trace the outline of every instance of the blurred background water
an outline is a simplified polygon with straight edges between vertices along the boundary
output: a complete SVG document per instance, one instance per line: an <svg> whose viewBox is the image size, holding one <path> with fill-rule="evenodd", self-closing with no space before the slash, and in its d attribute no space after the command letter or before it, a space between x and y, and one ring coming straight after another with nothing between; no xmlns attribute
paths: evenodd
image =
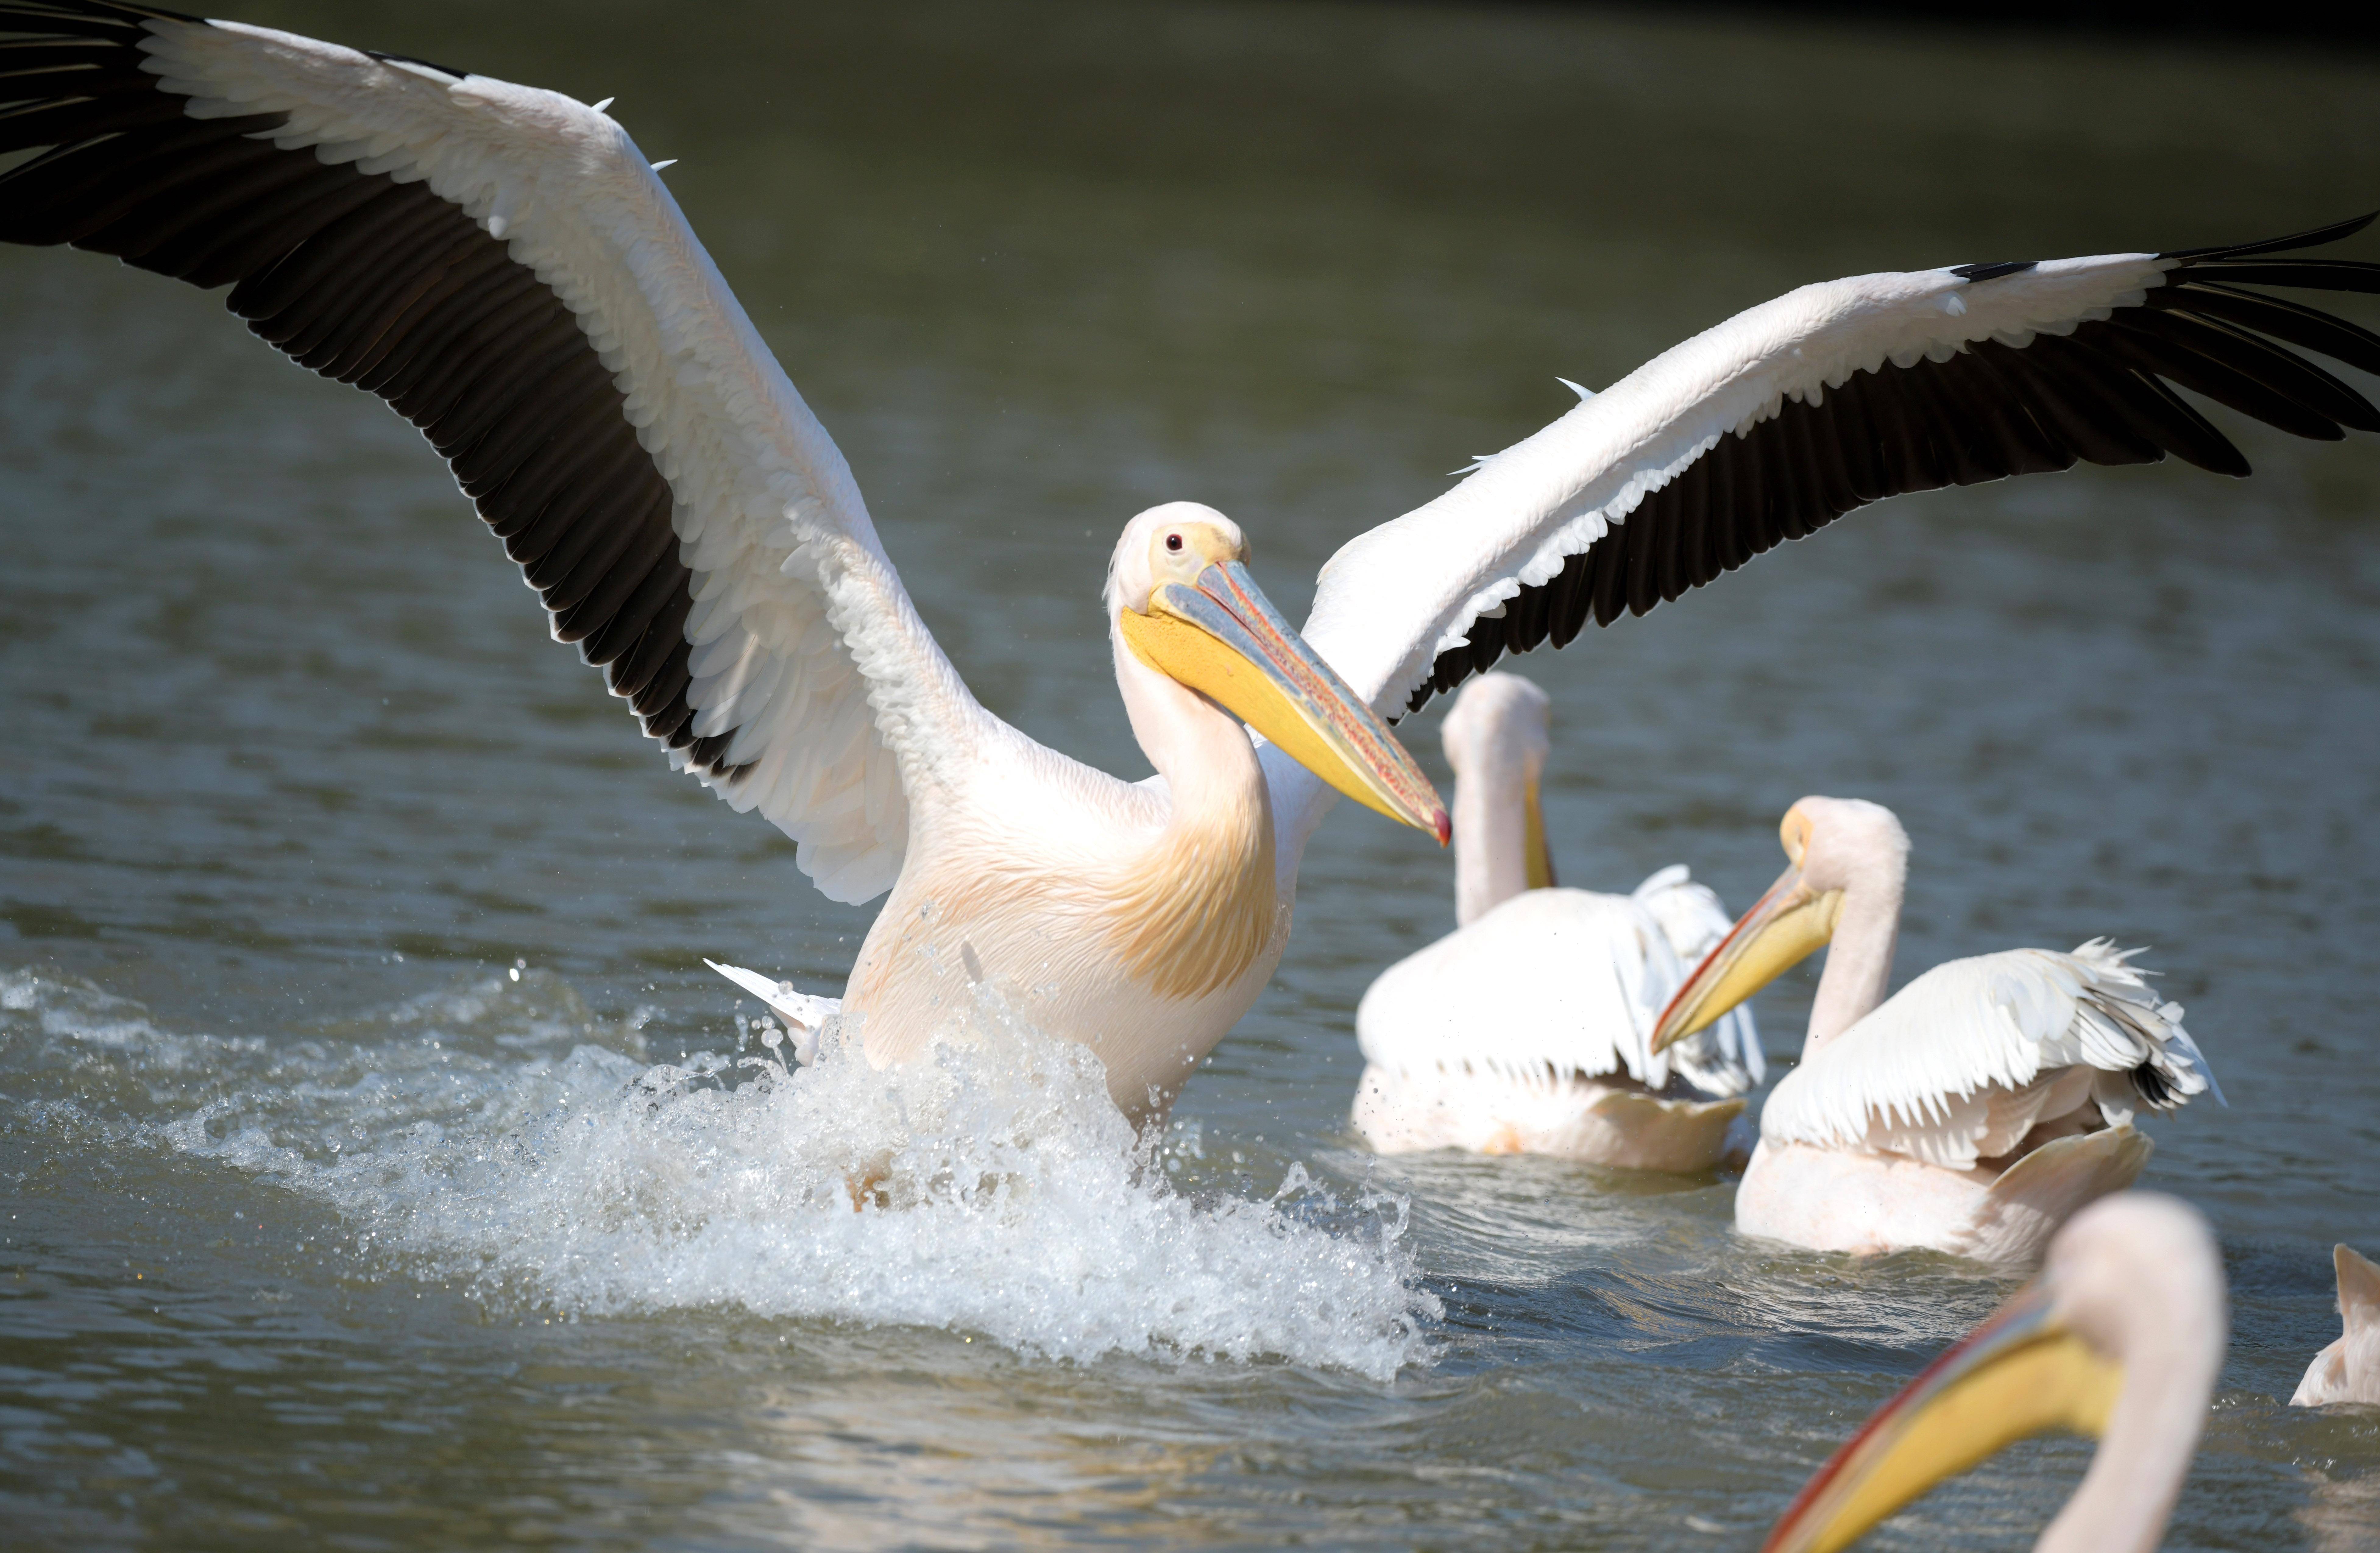
<svg viewBox="0 0 2380 1553"><path fill-rule="evenodd" d="M449 1547L502 1541L693 1547L1162 1543L1746 1548L1833 1443L2010 1284L1930 1255L1856 1262L1738 1242L1726 1180L1638 1179L1536 1160L1369 1159L1346 1136L1354 1001L1378 969L1452 926L1450 872L1426 843L1342 807L1308 852L1294 939L1271 989L1191 1085L1147 1171L1096 1122L904 1226L822 1203L816 1136L871 1097L771 1079L704 953L836 990L869 915L818 899L776 832L672 776L544 621L419 438L373 402L287 368L200 296L84 254L0 250L0 1547ZM1036 737L1126 776L1145 772L1111 687L1097 592L1117 526L1155 500L1207 500L1248 526L1262 584L1296 618L1329 552L1560 412L1681 337L1803 281L1883 268L2209 243L2295 229L2380 203L2380 64L2361 55L1549 9L1296 5L534 6L287 0L240 16L598 98L610 95L854 467L921 612L986 704ZM1655 613L1514 664L1556 698L1548 819L1564 881L1616 890L1682 860L1739 908L1777 871L1776 818L1809 791L1888 802L1916 843L1901 969L2015 944L2144 943L2231 1097L2160 1121L2148 1180L2213 1215L2234 1284L2236 1332L2209 1437L2169 1547L2351 1548L2380 1541L2380 1415L2277 1406L2336 1328L2327 1246L2380 1242L2380 446L2301 444L2218 415L2258 467L2246 483L2160 466L1946 492L1872 508ZM1887 1548L2027 1547L2087 1455L2057 1439L2015 1450L1878 1535ZM903 1098L962 1174L1040 1103L962 1063ZM1773 1057L1791 1060L1813 966L1758 1001ZM1441 779L1435 710L1406 731ZM1084 1077L1042 1051L1047 1098Z"/></svg>

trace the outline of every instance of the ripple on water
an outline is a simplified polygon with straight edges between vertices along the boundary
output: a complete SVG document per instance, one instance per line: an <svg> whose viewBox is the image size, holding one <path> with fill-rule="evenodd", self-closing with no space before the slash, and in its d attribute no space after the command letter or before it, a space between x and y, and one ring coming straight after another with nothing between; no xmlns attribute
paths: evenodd
<svg viewBox="0 0 2380 1553"><path fill-rule="evenodd" d="M334 1206L388 1270L462 1279L486 1301L595 1316L732 1305L763 1316L923 1326L978 1332L1027 1354L1077 1360L1123 1353L1331 1365L1383 1379L1427 1359L1439 1301L1415 1281L1402 1198L1334 1200L1295 1166L1269 1202L1178 1190L1108 1099L1103 1075L1086 1049L1039 1036L988 995L972 1013L972 1038L904 1068L879 1073L831 1029L817 1064L789 1071L771 1058L701 1053L677 1063L648 1063L633 1025L601 1025L551 972L483 978L269 1041L163 1031L140 1006L76 979L19 969L0 977L0 1083L39 1120L230 1167ZM854 1180L882 1180L866 1209L854 1210Z"/></svg>

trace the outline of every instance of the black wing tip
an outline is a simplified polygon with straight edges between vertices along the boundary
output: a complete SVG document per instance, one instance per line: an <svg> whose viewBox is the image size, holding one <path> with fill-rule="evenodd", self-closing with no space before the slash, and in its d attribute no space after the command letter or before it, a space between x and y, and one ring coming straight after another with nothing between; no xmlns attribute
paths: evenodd
<svg viewBox="0 0 2380 1553"><path fill-rule="evenodd" d="M138 4L128 0L0 0L0 32L41 32L45 23L108 21L133 27L150 19L204 26L213 25L209 18L168 8ZM474 72L415 55L389 51L363 50L368 56L381 62L423 69L461 82Z"/></svg>
<svg viewBox="0 0 2380 1553"><path fill-rule="evenodd" d="M2026 272L2037 267L2039 261L2001 261L1978 262L1951 267L1949 273L1972 283L1990 280L2012 273Z"/></svg>
<svg viewBox="0 0 2380 1553"><path fill-rule="evenodd" d="M129 25L147 20L165 20L207 26L207 18L172 9L131 3L128 0L12 0L0 6L0 30L35 32L42 30L42 22L107 20Z"/></svg>
<svg viewBox="0 0 2380 1553"><path fill-rule="evenodd" d="M717 782L728 782L741 779L759 763L757 758L731 765L726 762L725 757L741 730L732 728L717 734L686 738L682 746L674 737L665 742L672 746L685 748L688 769Z"/></svg>
<svg viewBox="0 0 2380 1553"><path fill-rule="evenodd" d="M2240 258L2268 253L2286 252L2330 244L2358 234L2380 218L2380 211L2376 211L2282 237L2248 242L2162 252L2155 258L2188 262Z"/></svg>
<svg viewBox="0 0 2380 1553"><path fill-rule="evenodd" d="M691 585L669 525L669 487L623 417L620 390L559 296L428 184L400 184L251 137L285 122L281 113L193 120L156 77L109 63L106 92L68 91L86 79L11 91L0 138L51 149L0 171L0 242L81 247L209 289L230 284L229 309L299 366L370 390L425 432L546 602L556 635L574 639L630 702L648 732L715 783L744 780L755 763L730 761L734 735L695 738L684 632ZM71 42L79 69L94 57L129 62L160 24L180 26L183 13L117 0L0 0L0 48L11 53ZM382 54L390 65L459 80L464 73L426 61Z"/></svg>
<svg viewBox="0 0 2380 1553"><path fill-rule="evenodd" d="M365 50L368 56L383 63L414 67L444 76L458 83L470 76L473 72L408 55L373 50Z"/></svg>
<svg viewBox="0 0 2380 1553"><path fill-rule="evenodd" d="M2240 243L2161 252L2154 256L2160 261L2180 261L2185 263L2237 259L2270 253L2287 252L2327 245L2359 234L2380 218L2380 210L2282 237ZM1973 284L2034 269L2039 261L2001 261L1977 262L1950 267L1949 272Z"/></svg>

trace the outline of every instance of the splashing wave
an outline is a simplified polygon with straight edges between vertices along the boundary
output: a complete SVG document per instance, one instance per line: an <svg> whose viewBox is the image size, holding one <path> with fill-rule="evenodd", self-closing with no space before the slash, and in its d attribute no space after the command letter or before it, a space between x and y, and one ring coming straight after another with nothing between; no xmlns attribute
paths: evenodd
<svg viewBox="0 0 2380 1553"><path fill-rule="evenodd" d="M263 1040L162 1031L141 1007L74 979L20 969L0 976L0 1087L35 1125L159 1148L231 1167L335 1206L371 1256L401 1268L463 1280L488 1301L605 1316L698 1306L738 1307L760 1316L914 1324L981 1333L1026 1354L1081 1361L1110 1353L1291 1362L1348 1368L1384 1379L1429 1356L1425 1326L1441 1314L1436 1298L1415 1284L1400 1200L1335 1201L1295 1167L1272 1202L1178 1191L1111 1105L1089 1052L1026 1029L990 998L974 1012L972 1038L904 1069L877 1073L831 1029L816 1065L789 1071L772 1059L705 1054L678 1064L650 1065L633 1028L598 1025L567 985L549 973L474 980L392 1007Z"/></svg>

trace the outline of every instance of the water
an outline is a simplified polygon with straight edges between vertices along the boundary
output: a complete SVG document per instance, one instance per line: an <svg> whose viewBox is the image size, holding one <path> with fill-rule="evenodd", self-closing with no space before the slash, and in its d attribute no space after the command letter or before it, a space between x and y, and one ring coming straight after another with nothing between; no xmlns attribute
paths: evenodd
<svg viewBox="0 0 2380 1553"><path fill-rule="evenodd" d="M200 297L90 256L0 251L0 1543L11 1547L910 1546L1179 1543L1745 1548L1832 1444L2010 1285L1927 1255L1860 1263L1737 1243L1725 1181L1641 1180L1536 1160L1371 1160L1344 1134L1354 1001L1378 966L1451 927L1451 880L1426 843L1342 806L1310 851L1290 955L1146 1153L1092 1109L1079 1062L979 1009L990 1053L886 1082L834 1062L789 1080L701 953L835 988L868 917L810 893L782 839L670 775L544 624L417 437L373 403L286 369ZM1117 525L1156 499L1209 500L1249 527L1261 581L1294 617L1330 550L1520 435L1689 331L1806 279L1889 266L2218 241L2301 226L2374 203L2375 67L2355 58L1427 7L572 7L347 3L243 14L600 97L610 93L852 462L922 612L988 705L1038 737L1127 775L1144 770L1109 683L1097 590ZM2170 1547L2350 1548L2380 1538L2380 1417L2278 1407L2335 1324L2326 1247L2380 1242L2380 446L2309 446L2241 430L2252 482L2157 467L1942 493L1865 512L1654 615L1521 663L1557 700L1548 819L1565 880L1619 889L1681 859L1740 906L1777 871L1776 818L1807 791L1887 801L1916 842L1901 970L2014 943L2145 942L2233 1101L2160 1121L2149 1183L2204 1206L2223 1237L2237 1324L2214 1420ZM2022 1547L2074 1481L2083 1448L2050 1440L2012 1450L1877 1538L1888 1548ZM902 1211L852 1215L844 1179L900 1138ZM1813 984L1805 970L1761 998L1770 1047L1788 1056ZM1440 775L1434 713L1413 724L1415 752Z"/></svg>

